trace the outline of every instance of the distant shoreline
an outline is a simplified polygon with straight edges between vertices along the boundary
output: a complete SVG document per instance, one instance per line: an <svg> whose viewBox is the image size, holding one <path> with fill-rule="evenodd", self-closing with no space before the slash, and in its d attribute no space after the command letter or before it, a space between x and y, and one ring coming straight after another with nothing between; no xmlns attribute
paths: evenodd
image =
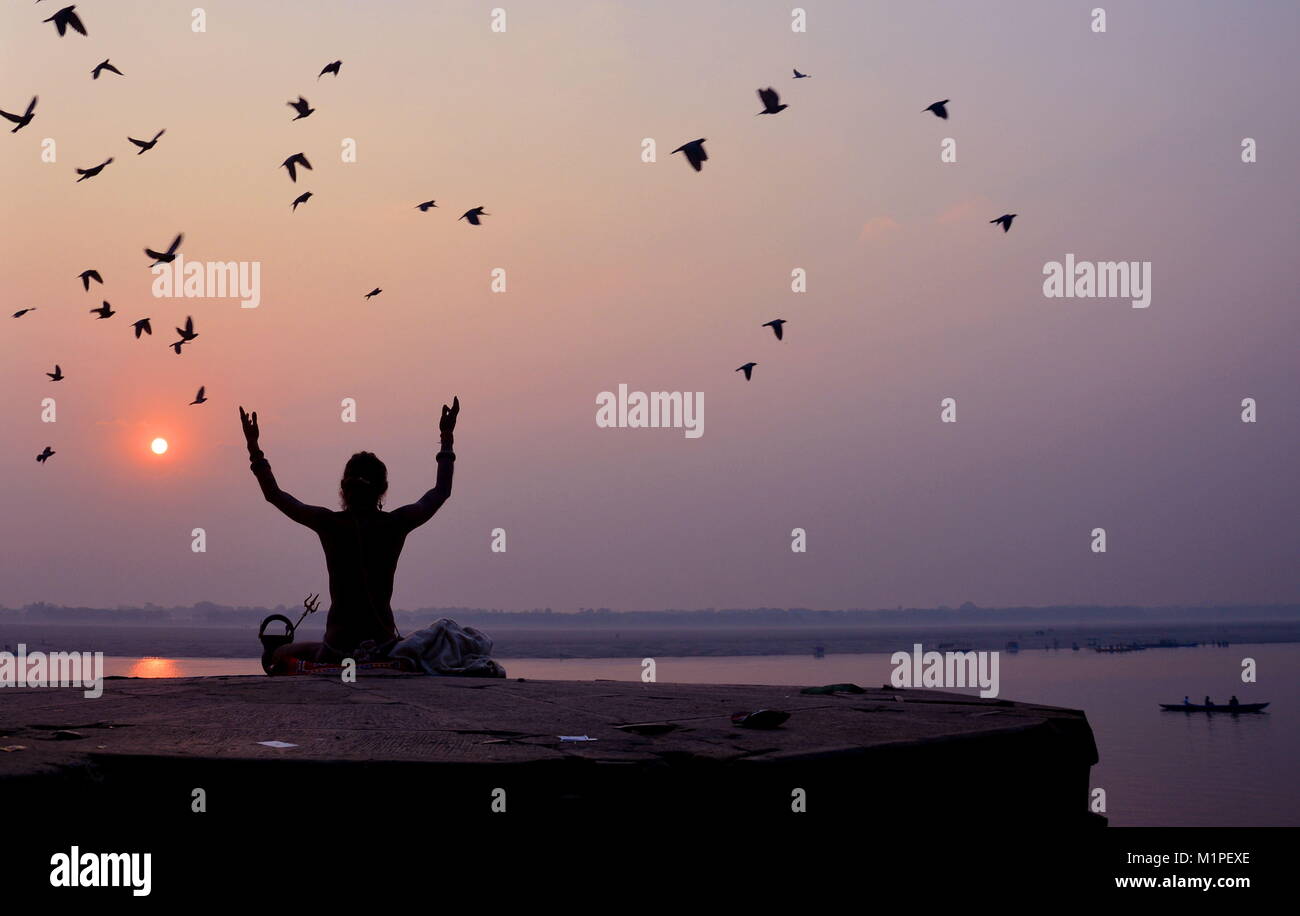
<svg viewBox="0 0 1300 916"><path fill-rule="evenodd" d="M1005 649L1014 641L1020 650L1048 649L1092 651L1092 645L1154 644L1166 639L1182 643L1300 643L1300 621L1214 621L1173 624L1167 622L1036 625L993 623L982 626L958 625L685 627L524 627L474 623L495 640L494 654L504 658L613 658L793 655L812 654L819 645L829 654L907 651L918 641L927 649ZM5 621L0 617L0 648L25 644L31 651L100 651L109 656L217 657L256 658L260 653L255 624L236 627L179 625L67 624L38 621ZM320 638L321 622L302 628L300 638ZM404 634L424 624L398 620ZM1152 648L1144 651L1158 655L1170 649Z"/></svg>

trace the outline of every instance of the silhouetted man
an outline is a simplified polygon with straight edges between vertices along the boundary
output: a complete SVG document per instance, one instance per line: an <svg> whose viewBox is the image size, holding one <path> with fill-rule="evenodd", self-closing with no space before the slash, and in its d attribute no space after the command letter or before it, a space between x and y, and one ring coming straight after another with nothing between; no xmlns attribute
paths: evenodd
<svg viewBox="0 0 1300 916"><path fill-rule="evenodd" d="M266 499L291 519L314 530L319 537L326 557L331 602L323 642L296 642L279 648L273 653L271 673L286 673L295 660L332 663L356 656L363 643L373 642L365 648L370 657L383 657L399 638L390 604L397 561L408 533L428 521L451 495L454 466L453 435L460 407L456 397L451 407L443 405L440 423L441 449L436 455L437 471L435 486L415 502L387 512L379 508L387 487L386 465L371 452L358 452L347 461L340 484L342 512L305 504L280 489L258 442L260 432L256 412L248 413L240 408L241 422L248 447L252 469Z"/></svg>

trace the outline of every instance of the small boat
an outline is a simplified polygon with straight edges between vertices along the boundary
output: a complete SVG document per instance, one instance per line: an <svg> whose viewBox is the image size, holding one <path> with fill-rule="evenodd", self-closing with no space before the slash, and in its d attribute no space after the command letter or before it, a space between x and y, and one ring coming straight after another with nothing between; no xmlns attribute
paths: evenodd
<svg viewBox="0 0 1300 916"><path fill-rule="evenodd" d="M1243 703L1235 705L1223 704L1218 704L1211 706L1206 706L1202 704L1160 704L1162 709L1166 711L1207 712L1248 713L1256 713L1261 712L1269 705L1268 701L1263 703Z"/></svg>

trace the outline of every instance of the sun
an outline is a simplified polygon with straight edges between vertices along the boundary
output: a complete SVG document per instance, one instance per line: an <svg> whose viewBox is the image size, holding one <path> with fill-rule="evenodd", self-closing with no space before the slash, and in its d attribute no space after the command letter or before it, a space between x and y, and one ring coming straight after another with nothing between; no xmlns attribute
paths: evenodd
<svg viewBox="0 0 1300 916"><path fill-rule="evenodd" d="M168 448L168 443L166 439L160 437L154 439L151 443L151 450L156 454L160 455L166 452Z"/></svg>

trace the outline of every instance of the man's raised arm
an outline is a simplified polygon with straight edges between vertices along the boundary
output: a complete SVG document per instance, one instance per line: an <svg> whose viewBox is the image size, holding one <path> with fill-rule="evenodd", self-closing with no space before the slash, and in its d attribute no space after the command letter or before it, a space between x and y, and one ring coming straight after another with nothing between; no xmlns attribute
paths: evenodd
<svg viewBox="0 0 1300 916"><path fill-rule="evenodd" d="M436 454L437 470L435 486L424 494L418 501L395 509L392 514L412 529L426 523L451 495L454 472L455 455L453 450L454 440L454 431L460 407L456 396L451 407L443 405L440 423L441 450Z"/></svg>
<svg viewBox="0 0 1300 916"><path fill-rule="evenodd" d="M260 433L256 412L248 413L240 406L241 421L249 452L250 466L266 500L294 521L315 529L318 523L331 514L328 509L303 503L279 488L269 464L258 444Z"/></svg>

